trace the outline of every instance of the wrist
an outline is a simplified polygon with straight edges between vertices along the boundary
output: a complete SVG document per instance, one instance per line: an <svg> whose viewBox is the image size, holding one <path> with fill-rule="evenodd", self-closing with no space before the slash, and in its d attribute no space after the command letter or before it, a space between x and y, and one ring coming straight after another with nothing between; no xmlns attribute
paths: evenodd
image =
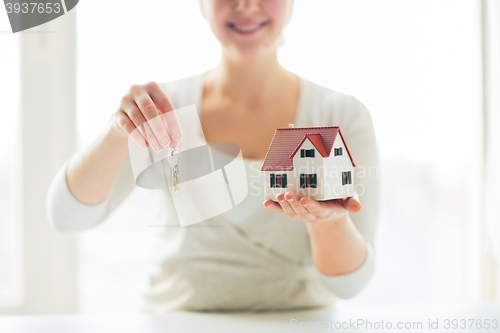
<svg viewBox="0 0 500 333"><path fill-rule="evenodd" d="M327 223L335 225L343 224L348 222L350 218L349 212L348 211L344 211L340 214L335 214L326 220L325 219L325 223Z"/></svg>
<svg viewBox="0 0 500 333"><path fill-rule="evenodd" d="M365 260L367 255L367 251L366 244L351 220L349 214L345 214L343 218L333 221L313 223L307 225L311 244L311 248L315 265L322 274L332 276L351 273L361 266Z"/></svg>
<svg viewBox="0 0 500 333"><path fill-rule="evenodd" d="M313 225L334 226L338 226L346 223L350 218L349 212L347 211L343 211L340 213L335 213L329 217L325 217L320 221L312 223L308 223Z"/></svg>
<svg viewBox="0 0 500 333"><path fill-rule="evenodd" d="M326 230L333 231L337 231L346 229L350 222L350 216L348 212L340 216L331 217L331 218L324 220L320 222L311 223L307 223L307 226L310 232L322 232Z"/></svg>
<svg viewBox="0 0 500 333"><path fill-rule="evenodd" d="M121 129L114 119L113 120L113 116L108 123L108 124L105 131L105 136L107 137L115 143L121 145L126 146L124 145L128 146L128 136L123 129Z"/></svg>

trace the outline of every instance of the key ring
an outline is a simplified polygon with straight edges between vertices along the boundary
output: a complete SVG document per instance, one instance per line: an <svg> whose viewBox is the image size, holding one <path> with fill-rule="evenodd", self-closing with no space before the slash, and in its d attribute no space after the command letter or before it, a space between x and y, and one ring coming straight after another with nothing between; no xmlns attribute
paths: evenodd
<svg viewBox="0 0 500 333"><path fill-rule="evenodd" d="M181 156L179 147L178 147L171 149L171 154L170 154L172 158L174 156L174 152L177 151L178 159L176 165L176 166L180 164L181 160Z"/></svg>

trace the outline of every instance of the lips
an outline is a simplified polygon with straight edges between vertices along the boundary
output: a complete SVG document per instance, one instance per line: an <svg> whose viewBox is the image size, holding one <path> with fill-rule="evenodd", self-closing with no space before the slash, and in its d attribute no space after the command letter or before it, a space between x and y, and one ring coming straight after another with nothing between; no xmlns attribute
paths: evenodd
<svg viewBox="0 0 500 333"><path fill-rule="evenodd" d="M261 29L269 23L268 21L265 21L261 22L231 22L226 25L232 30L242 34L250 34L255 32Z"/></svg>

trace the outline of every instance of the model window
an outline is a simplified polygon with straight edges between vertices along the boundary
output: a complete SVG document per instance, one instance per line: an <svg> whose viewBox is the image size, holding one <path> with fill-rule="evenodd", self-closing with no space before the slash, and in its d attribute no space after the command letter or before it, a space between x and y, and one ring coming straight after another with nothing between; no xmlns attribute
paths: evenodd
<svg viewBox="0 0 500 333"><path fill-rule="evenodd" d="M317 188L317 174L300 174L300 187L303 188Z"/></svg>
<svg viewBox="0 0 500 333"><path fill-rule="evenodd" d="M334 148L334 156L338 156L342 155L342 149L341 147L339 148Z"/></svg>
<svg viewBox="0 0 500 333"><path fill-rule="evenodd" d="M347 185L352 184L351 171L347 171L349 172L342 172L342 185Z"/></svg>
<svg viewBox="0 0 500 333"><path fill-rule="evenodd" d="M273 188L286 188L287 186L287 175L285 174L271 174L270 177L270 187Z"/></svg>
<svg viewBox="0 0 500 333"><path fill-rule="evenodd" d="M308 157L315 157L315 150L313 149L301 149L301 158Z"/></svg>

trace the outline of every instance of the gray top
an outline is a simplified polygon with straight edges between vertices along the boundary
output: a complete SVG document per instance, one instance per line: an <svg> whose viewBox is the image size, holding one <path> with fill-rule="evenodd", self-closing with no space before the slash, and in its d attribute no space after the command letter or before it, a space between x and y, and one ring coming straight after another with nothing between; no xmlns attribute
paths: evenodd
<svg viewBox="0 0 500 333"><path fill-rule="evenodd" d="M172 310L246 310L285 309L332 305L337 297L350 298L357 294L366 284L372 275L375 267L373 244L377 222L379 195L378 162L377 148L372 121L368 110L354 97L331 90L300 78L301 87L295 127L339 125L356 165L353 181L362 205L361 213L351 214L353 222L365 240L368 251L367 259L355 272L336 276L327 276L318 271L313 263L309 237L305 222L272 211L263 207L263 179L260 175L261 160L244 159L250 193L242 203L225 213L191 226L157 228L157 245L153 257L149 288L144 297L143 310L160 313ZM67 165L73 156L61 168L50 186L47 201L49 219L56 229L63 232L71 232L85 230L104 222L111 212L118 207L136 186L129 158L124 163L109 195L101 204L85 205L76 200L68 189L66 178ZM204 73L178 81L161 85L177 108L193 104L200 110ZM179 225L170 192L166 190L150 190L151 206L143 209L154 210L155 221L151 221L150 225Z"/></svg>

